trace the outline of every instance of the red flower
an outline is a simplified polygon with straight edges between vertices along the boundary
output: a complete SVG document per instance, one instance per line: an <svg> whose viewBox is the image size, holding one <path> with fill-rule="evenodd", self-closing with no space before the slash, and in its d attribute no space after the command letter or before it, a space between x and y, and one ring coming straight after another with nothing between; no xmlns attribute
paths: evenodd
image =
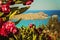
<svg viewBox="0 0 60 40"><path fill-rule="evenodd" d="M13 30L13 34L17 34L17 28L14 28Z"/></svg>
<svg viewBox="0 0 60 40"><path fill-rule="evenodd" d="M27 0L26 5L30 5L32 2L33 1L28 1Z"/></svg>
<svg viewBox="0 0 60 40"><path fill-rule="evenodd" d="M2 4L2 12L4 12L6 14L10 12L10 8L8 4L4 4L3 6Z"/></svg>
<svg viewBox="0 0 60 40"><path fill-rule="evenodd" d="M29 24L29 26L31 29L34 25L35 24Z"/></svg>
<svg viewBox="0 0 60 40"><path fill-rule="evenodd" d="M5 23L2 25L2 29L3 27L7 32L11 33L10 32L14 34L17 32L17 29L14 22L9 21Z"/></svg>
<svg viewBox="0 0 60 40"><path fill-rule="evenodd" d="M25 5L29 5L34 1L32 0L28 0L23 4Z"/></svg>
<svg viewBox="0 0 60 40"><path fill-rule="evenodd" d="M8 36L6 30L4 28L0 28L0 35L3 36Z"/></svg>

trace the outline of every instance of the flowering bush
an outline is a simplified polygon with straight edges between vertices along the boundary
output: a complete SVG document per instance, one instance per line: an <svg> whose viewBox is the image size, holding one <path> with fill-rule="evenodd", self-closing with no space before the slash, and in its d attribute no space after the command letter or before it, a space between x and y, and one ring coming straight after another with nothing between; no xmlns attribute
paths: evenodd
<svg viewBox="0 0 60 40"><path fill-rule="evenodd" d="M0 35L3 36L9 36L7 35L11 33L16 34L18 30L17 29L14 22L9 21L5 23L2 25L2 28L0 28Z"/></svg>
<svg viewBox="0 0 60 40"><path fill-rule="evenodd" d="M54 35L55 33L50 31L49 29L43 29L39 27L40 28L29 28L31 27L27 28L21 27L23 28L19 28L19 32L16 36L15 34L16 40L55 40L56 39L57 40L58 37L55 37L59 34L56 34L56 36ZM35 27L35 26L34 25L34 27ZM48 32L48 30L49 30L49 31Z"/></svg>
<svg viewBox="0 0 60 40"><path fill-rule="evenodd" d="M30 6L26 7L28 6L20 8L18 7L20 6L14 7L16 6L12 7L11 5L18 4L22 4L29 5L34 1L32 0L0 0L0 40L6 40L10 39L11 36L14 40L16 40L16 38L17 37L13 36L19 33L18 27L17 29L16 24L19 24L17 23L21 20L20 19L16 22L15 23L11 21L9 21L10 18L17 14L22 13L27 10ZM23 10L22 11L22 9L23 9Z"/></svg>
<svg viewBox="0 0 60 40"><path fill-rule="evenodd" d="M15 22L9 21L10 18L16 14L22 13L22 12L26 11L29 7L25 7L20 9L17 9L20 7L11 7L11 5L16 4L24 4L25 2L25 5L29 5L34 1L32 0L24 0L26 1L22 0L0 0L0 36L3 36L8 37L10 33L15 34L17 34L18 30L18 27L17 29L16 25L20 20L14 23ZM12 10L13 9L15 10ZM22 10L23 8L23 11ZM20 11L21 11L21 12L20 13Z"/></svg>

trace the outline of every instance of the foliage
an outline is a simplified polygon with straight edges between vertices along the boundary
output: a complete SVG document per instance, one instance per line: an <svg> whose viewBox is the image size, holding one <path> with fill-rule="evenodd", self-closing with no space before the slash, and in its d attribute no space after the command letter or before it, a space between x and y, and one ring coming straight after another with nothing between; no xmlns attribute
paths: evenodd
<svg viewBox="0 0 60 40"><path fill-rule="evenodd" d="M21 19L20 19L16 22L15 23L11 21L10 21L13 16L24 12L31 6L26 6L24 5L29 5L34 1L32 0L0 0L0 35L1 39L0 40L6 40L10 39L10 38L8 38L12 36L14 39L15 40L16 36L13 35L16 35L18 32L18 27L17 29L16 24L18 24ZM17 7L13 6L16 4L22 4L26 7L19 8L17 5ZM11 39L11 40L12 40L13 39Z"/></svg>

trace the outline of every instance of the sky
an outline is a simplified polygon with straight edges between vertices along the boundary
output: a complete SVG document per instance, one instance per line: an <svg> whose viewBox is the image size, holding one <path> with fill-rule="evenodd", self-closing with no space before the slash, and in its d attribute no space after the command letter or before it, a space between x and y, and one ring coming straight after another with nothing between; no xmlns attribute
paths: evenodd
<svg viewBox="0 0 60 40"><path fill-rule="evenodd" d="M60 0L34 0L33 4L32 2L30 9L29 7L29 10L60 10Z"/></svg>

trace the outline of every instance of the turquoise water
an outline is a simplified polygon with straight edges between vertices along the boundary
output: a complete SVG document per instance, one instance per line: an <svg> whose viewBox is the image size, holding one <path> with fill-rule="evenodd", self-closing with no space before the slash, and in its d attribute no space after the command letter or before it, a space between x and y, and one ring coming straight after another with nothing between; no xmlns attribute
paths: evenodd
<svg viewBox="0 0 60 40"><path fill-rule="evenodd" d="M60 19L60 10L26 10L28 11L24 12L24 14L33 13L43 12L47 14L48 16L48 18L43 20L22 20L16 25L18 28L22 27L22 24L25 28L26 27L31 23L36 25L37 26L44 24L45 26L47 24L49 19L51 15L56 14L59 16L59 21ZM12 20L15 21L17 20Z"/></svg>
<svg viewBox="0 0 60 40"><path fill-rule="evenodd" d="M22 27L22 25L26 27L27 26L31 23L36 25L37 26L44 24L45 26L48 22L48 19L44 19L46 20L22 20L15 26L20 27Z"/></svg>
<svg viewBox="0 0 60 40"><path fill-rule="evenodd" d="M41 20L43 19L37 20L21 20L16 26L19 28L23 26L26 27L30 24L31 24L31 23L36 25L38 28L38 26L43 24L46 25L47 24L50 17L50 15L47 19ZM17 20L12 20L15 21Z"/></svg>

